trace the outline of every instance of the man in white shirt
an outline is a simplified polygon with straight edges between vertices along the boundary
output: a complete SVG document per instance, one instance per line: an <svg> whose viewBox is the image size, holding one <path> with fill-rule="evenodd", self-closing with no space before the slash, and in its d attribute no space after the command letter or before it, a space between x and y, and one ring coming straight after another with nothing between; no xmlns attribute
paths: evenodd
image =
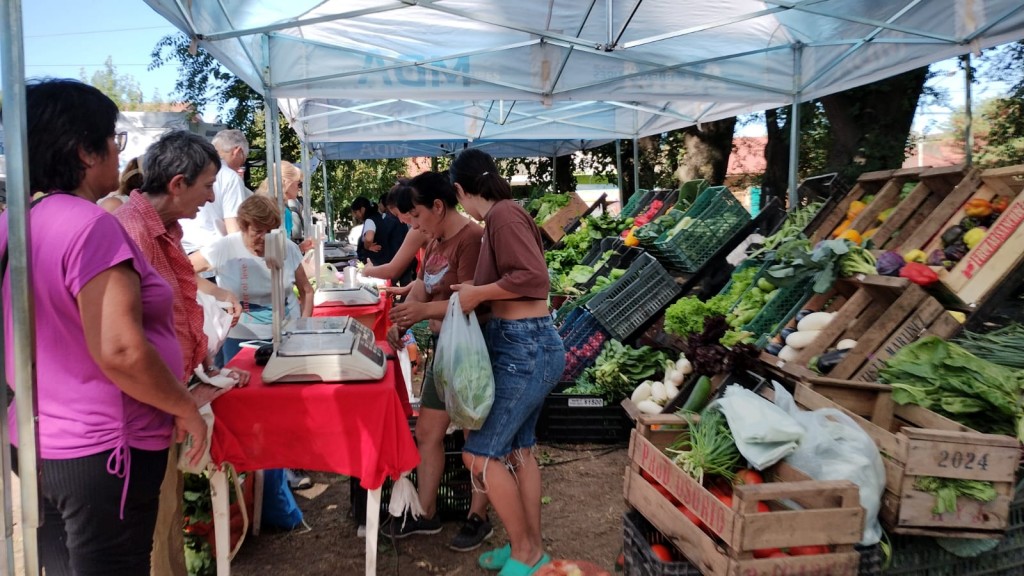
<svg viewBox="0 0 1024 576"><path fill-rule="evenodd" d="M193 220L179 220L184 232L182 243L187 253L192 253L222 237L239 230L237 219L237 211L242 202L253 193L245 187L238 170L243 167L248 156L249 146L245 135L239 130L230 129L218 132L211 141L223 162L217 174L214 189L215 200L204 205Z"/></svg>

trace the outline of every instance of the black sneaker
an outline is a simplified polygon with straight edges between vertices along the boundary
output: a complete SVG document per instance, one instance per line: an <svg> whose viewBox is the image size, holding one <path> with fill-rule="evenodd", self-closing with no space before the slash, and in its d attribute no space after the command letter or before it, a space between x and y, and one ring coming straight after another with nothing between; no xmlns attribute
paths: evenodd
<svg viewBox="0 0 1024 576"><path fill-rule="evenodd" d="M477 514L473 513L469 517L462 525L450 544L449 547L455 551L464 552L470 551L477 548L488 538L493 534L493 527L487 518L480 518Z"/></svg>
<svg viewBox="0 0 1024 576"><path fill-rule="evenodd" d="M313 483L308 473L299 469L285 469L285 474L289 487L293 490L303 490L312 487Z"/></svg>
<svg viewBox="0 0 1024 576"><path fill-rule="evenodd" d="M401 539L414 534L434 534L439 533L442 529L442 523L437 515L429 519L424 517L416 518L407 513L402 518L389 516L387 520L381 524L380 532L383 536Z"/></svg>

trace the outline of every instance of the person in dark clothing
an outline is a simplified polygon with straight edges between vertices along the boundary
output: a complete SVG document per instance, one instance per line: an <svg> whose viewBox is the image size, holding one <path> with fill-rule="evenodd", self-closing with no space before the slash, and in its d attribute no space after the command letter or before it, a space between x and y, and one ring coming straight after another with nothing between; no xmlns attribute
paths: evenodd
<svg viewBox="0 0 1024 576"><path fill-rule="evenodd" d="M379 200L379 204L384 207L379 225L379 231L376 237L383 247L382 253L386 253L386 259L380 258L379 262L371 257L374 265L382 265L392 262L398 254L410 230L409 225L404 222L396 215L397 211L395 196L391 191L382 195ZM392 285L399 286L406 286L415 279L417 262L413 260L402 272L391 278Z"/></svg>
<svg viewBox="0 0 1024 576"><path fill-rule="evenodd" d="M377 227L380 222L380 214L375 203L365 197L361 196L355 199L350 207L350 212L355 223L362 224L363 228L356 246L358 260L378 264L377 255L382 254L383 248L377 237Z"/></svg>

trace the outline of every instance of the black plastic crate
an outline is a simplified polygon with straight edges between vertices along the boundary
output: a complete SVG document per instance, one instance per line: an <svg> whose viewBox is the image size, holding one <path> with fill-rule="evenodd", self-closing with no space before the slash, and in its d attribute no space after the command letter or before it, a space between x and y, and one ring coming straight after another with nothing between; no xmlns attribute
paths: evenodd
<svg viewBox="0 0 1024 576"><path fill-rule="evenodd" d="M459 430L447 435L444 440L445 465L437 497L437 512L443 520L461 520L467 517L471 501L472 489L470 475L462 460L463 432ZM352 477L350 481L350 507L354 520L361 525L365 520L367 491L360 486L358 478ZM386 479L381 491L381 506L380 513L382 518L387 516L393 485L392 479ZM412 471L408 476L416 484L416 472Z"/></svg>
<svg viewBox="0 0 1024 576"><path fill-rule="evenodd" d="M593 364L605 342L610 338L609 334L598 322L591 312L581 305L571 312L557 331L563 340L563 344L566 352L565 363L565 368L561 379L565 381L573 381L587 368Z"/></svg>
<svg viewBox="0 0 1024 576"><path fill-rule="evenodd" d="M606 277L610 275L612 269L621 268L627 268L639 257L645 252L641 248L625 246L624 244L620 244L613 249L613 254L595 270L594 274L586 281L577 286L583 292L589 291L594 285L599 278Z"/></svg>
<svg viewBox="0 0 1024 576"><path fill-rule="evenodd" d="M614 443L627 442L634 426L623 408L618 404L608 404L599 396L565 394L560 391L571 386L572 382L565 382L545 398L536 429L536 435L539 441L554 443Z"/></svg>
<svg viewBox="0 0 1024 576"><path fill-rule="evenodd" d="M674 550L674 545L669 541L638 512L633 509L623 514L623 540L624 574L628 576L700 576L702 572L698 568L685 559L672 562L665 562L655 556L651 549L651 544L663 544Z"/></svg>
<svg viewBox="0 0 1024 576"><path fill-rule="evenodd" d="M616 339L625 340L678 296L682 289L654 257L644 253L634 260L626 273L614 283L589 301L587 307L601 325Z"/></svg>

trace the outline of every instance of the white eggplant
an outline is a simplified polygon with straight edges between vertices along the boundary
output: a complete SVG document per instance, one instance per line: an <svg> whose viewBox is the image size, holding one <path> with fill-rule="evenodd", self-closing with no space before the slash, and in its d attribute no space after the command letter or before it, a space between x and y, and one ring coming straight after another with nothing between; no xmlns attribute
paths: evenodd
<svg viewBox="0 0 1024 576"><path fill-rule="evenodd" d="M637 408L643 413L648 414L660 414L663 408L651 400L644 400L636 403Z"/></svg>
<svg viewBox="0 0 1024 576"><path fill-rule="evenodd" d="M816 312L809 314L800 320L797 325L797 330L803 332L801 331L821 330L827 327L833 318L833 314L826 312Z"/></svg>
<svg viewBox="0 0 1024 576"><path fill-rule="evenodd" d="M652 394L651 385L650 381L644 381L633 390L630 400L635 404L636 404L642 401L650 399Z"/></svg>
<svg viewBox="0 0 1024 576"><path fill-rule="evenodd" d="M836 348L838 350L845 350L854 348L857 344L857 341L852 339L844 339L837 343Z"/></svg>
<svg viewBox="0 0 1024 576"><path fill-rule="evenodd" d="M799 350L805 348L813 343L820 333L820 330L808 330L806 331L799 331L791 333L785 340L785 344L790 347Z"/></svg>
<svg viewBox="0 0 1024 576"><path fill-rule="evenodd" d="M664 404L667 399L667 393L663 382L653 382L651 385L651 395L650 400L659 404Z"/></svg>
<svg viewBox="0 0 1024 576"><path fill-rule="evenodd" d="M786 344L781 350L778 355L778 359L788 362L794 361L798 356L800 352L796 349Z"/></svg>

